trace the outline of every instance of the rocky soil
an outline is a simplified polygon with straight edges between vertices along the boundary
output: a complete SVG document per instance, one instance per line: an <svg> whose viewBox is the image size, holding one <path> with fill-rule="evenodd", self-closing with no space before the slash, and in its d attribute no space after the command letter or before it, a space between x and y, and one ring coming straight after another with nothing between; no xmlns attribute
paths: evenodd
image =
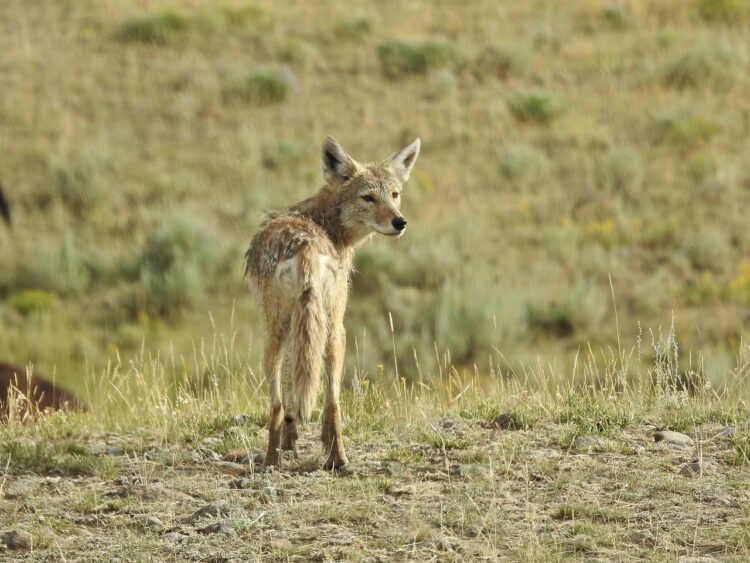
<svg viewBox="0 0 750 563"><path fill-rule="evenodd" d="M447 418L427 420L396 432L360 432L349 439L350 468L340 475L323 471L315 424L304 432L298 459L286 458L282 471L263 472L260 462L265 429L239 417L228 427L191 444L151 444L129 435L93 433L75 444L75 456L90 461L89 469L73 471L64 465L40 469L29 456L26 468L10 459L5 463L0 500L0 559L11 561L147 561L345 561L586 560L746 561L750 556L750 473L746 460L738 458L734 426L705 425L688 434L658 430L644 422L613 432L582 435L565 423L542 423L531 429L514 429L507 419L484 421ZM244 447L223 447L239 440Z"/></svg>

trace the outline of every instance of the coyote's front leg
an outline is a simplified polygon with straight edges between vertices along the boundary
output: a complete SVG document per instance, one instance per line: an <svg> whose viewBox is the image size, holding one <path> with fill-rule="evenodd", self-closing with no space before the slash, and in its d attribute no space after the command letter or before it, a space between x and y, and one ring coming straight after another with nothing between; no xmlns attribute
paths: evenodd
<svg viewBox="0 0 750 563"><path fill-rule="evenodd" d="M326 401L323 412L321 438L324 450L328 452L328 459L324 465L325 469L342 469L348 462L344 447L342 432L342 419L339 398L345 346L345 330L340 322L331 327L328 341L326 357L327 387Z"/></svg>

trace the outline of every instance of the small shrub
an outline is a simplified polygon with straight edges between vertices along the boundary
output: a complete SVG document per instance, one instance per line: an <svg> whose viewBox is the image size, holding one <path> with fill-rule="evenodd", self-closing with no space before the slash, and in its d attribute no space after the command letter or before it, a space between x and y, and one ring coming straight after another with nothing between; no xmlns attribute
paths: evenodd
<svg viewBox="0 0 750 563"><path fill-rule="evenodd" d="M654 116L654 120L659 137L679 144L690 145L706 142L713 138L721 129L718 123L712 119L695 114L690 110L678 109L665 111Z"/></svg>
<svg viewBox="0 0 750 563"><path fill-rule="evenodd" d="M730 463L736 465L750 465L750 430L745 429L737 432L735 434L732 438L732 444L734 448L734 455L729 460Z"/></svg>
<svg viewBox="0 0 750 563"><path fill-rule="evenodd" d="M695 268L704 270L709 269L715 270L720 269L730 252L731 248L725 236L718 228L712 226L701 228L696 235L684 242L683 247L683 251L690 262Z"/></svg>
<svg viewBox="0 0 750 563"><path fill-rule="evenodd" d="M293 39L280 42L276 49L277 58L285 63L302 67L309 66L316 57L316 50L309 42Z"/></svg>
<svg viewBox="0 0 750 563"><path fill-rule="evenodd" d="M605 189L632 195L638 191L643 179L643 165L641 156L638 150L631 146L613 148L598 162L596 171L598 183Z"/></svg>
<svg viewBox="0 0 750 563"><path fill-rule="evenodd" d="M251 3L245 3L238 6L233 6L229 5L222 7L221 11L223 16L230 25L244 25L257 22L270 23L268 20L269 16L263 9Z"/></svg>
<svg viewBox="0 0 750 563"><path fill-rule="evenodd" d="M7 302L22 315L25 316L50 310L55 306L58 300L56 295L50 292L38 289L31 289L18 291L10 295Z"/></svg>
<svg viewBox="0 0 750 563"><path fill-rule="evenodd" d="M549 168L549 161L544 152L538 150L533 147L522 144L513 144L505 147L500 154L499 163L499 169L502 176L507 180L519 182L531 182L538 181L545 176Z"/></svg>
<svg viewBox="0 0 750 563"><path fill-rule="evenodd" d="M513 74L520 75L528 71L530 65L532 50L531 46L526 44L514 44L512 45L491 45L484 48L477 57L474 63L474 68L477 73L482 76L492 76L503 79Z"/></svg>
<svg viewBox="0 0 750 563"><path fill-rule="evenodd" d="M186 31L190 25L187 18L178 12L171 10L165 10L158 13L140 15L131 17L122 22L119 33L120 38L125 41L158 44L164 44Z"/></svg>
<svg viewBox="0 0 750 563"><path fill-rule="evenodd" d="M530 303L527 307L527 321L531 329L540 333L545 333L557 337L571 337L578 333L591 334L604 315L606 300L587 282L579 282L559 298L543 303Z"/></svg>
<svg viewBox="0 0 750 563"><path fill-rule="evenodd" d="M261 161L264 167L271 169L280 169L286 166L291 167L303 162L307 154L308 143L300 140L286 139L288 140L274 141L264 143L261 150Z"/></svg>
<svg viewBox="0 0 750 563"><path fill-rule="evenodd" d="M744 0L700 0L698 3L698 12L701 18L708 22L741 23L748 15L748 3Z"/></svg>
<svg viewBox="0 0 750 563"><path fill-rule="evenodd" d="M430 75L430 92L433 98L440 99L452 95L457 89L458 82L453 70L447 69L440 69Z"/></svg>
<svg viewBox="0 0 750 563"><path fill-rule="evenodd" d="M425 74L429 69L450 67L454 66L459 58L458 49L454 43L444 39L434 39L421 42L409 42L397 40L387 41L379 45L377 51L381 66L385 75L392 78L408 74Z"/></svg>
<svg viewBox="0 0 750 563"><path fill-rule="evenodd" d="M731 191L739 183L741 175L740 166L734 161L729 160L725 161L718 161L705 155L696 155L688 163L688 172L699 193L708 197L715 197Z"/></svg>
<svg viewBox="0 0 750 563"><path fill-rule="evenodd" d="M625 5L619 4L612 4L604 7L601 12L602 19L613 29L621 30L632 26L632 15L629 9Z"/></svg>
<svg viewBox="0 0 750 563"><path fill-rule="evenodd" d="M726 82L730 80L735 69L743 67L736 49L726 42L714 42L694 45L666 64L663 69L663 80L668 85L680 88L699 87L706 84Z"/></svg>
<svg viewBox="0 0 750 563"><path fill-rule="evenodd" d="M106 175L111 164L111 158L106 143L91 143L76 149L62 149L48 157L48 170L50 185L53 195L59 198L65 206L75 214L79 215L97 206L109 193L106 179Z"/></svg>
<svg viewBox="0 0 750 563"><path fill-rule="evenodd" d="M147 238L142 252L140 277L142 286L142 301L146 309L160 315L170 316L197 302L205 292L209 280L215 272L220 252L213 236L190 219L182 216L174 216L169 218Z"/></svg>
<svg viewBox="0 0 750 563"><path fill-rule="evenodd" d="M371 34L374 29L374 23L372 19L367 16L361 15L350 17L344 20L337 25L335 30L338 37L351 40L359 39L363 37Z"/></svg>
<svg viewBox="0 0 750 563"><path fill-rule="evenodd" d="M565 103L561 99L549 92L541 90L530 90L517 92L510 95L507 100L510 111L520 122L530 122L542 124L548 124L565 112L567 108Z"/></svg>
<svg viewBox="0 0 750 563"><path fill-rule="evenodd" d="M75 294L83 291L88 287L90 280L90 270L87 263L87 259L81 254L73 238L69 236L65 236L60 240L42 245L32 253L20 266L14 277L14 286L22 288L42 290L63 295Z"/></svg>
<svg viewBox="0 0 750 563"><path fill-rule="evenodd" d="M288 67L262 66L253 70L236 86L230 89L230 94L241 99L261 105L269 105L286 101L297 89L296 79L293 72Z"/></svg>

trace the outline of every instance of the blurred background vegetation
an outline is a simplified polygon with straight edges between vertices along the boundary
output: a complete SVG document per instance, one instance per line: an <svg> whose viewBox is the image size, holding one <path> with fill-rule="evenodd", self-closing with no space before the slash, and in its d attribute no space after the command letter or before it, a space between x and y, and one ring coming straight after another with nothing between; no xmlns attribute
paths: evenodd
<svg viewBox="0 0 750 563"><path fill-rule="evenodd" d="M408 379L446 369L520 369L524 363L566 363L579 349L617 349L618 339L628 349L641 339L645 361L651 361L651 331L675 322L678 346L701 358L708 377L717 384L732 367L750 319L750 140L749 7L744 0L503 1L317 2L230 1L6 0L0 4L0 177L14 209L14 228L0 228L0 358L52 373L80 390L83 372L144 350L187 362L215 332L230 335L257 365L264 333L253 297L242 278L242 256L266 209L285 206L320 188L319 144L326 134L334 134L356 159L380 159L418 134L424 147L403 199L410 232L400 241L376 239L359 250L348 316L348 365L374 376L393 369L394 347L400 374Z"/></svg>

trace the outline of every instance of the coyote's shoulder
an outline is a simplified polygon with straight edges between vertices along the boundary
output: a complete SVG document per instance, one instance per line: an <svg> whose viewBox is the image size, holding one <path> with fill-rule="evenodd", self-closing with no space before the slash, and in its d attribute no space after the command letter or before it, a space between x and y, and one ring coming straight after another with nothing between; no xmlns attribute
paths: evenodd
<svg viewBox="0 0 750 563"><path fill-rule="evenodd" d="M259 280L271 276L276 270L279 263L294 258L299 252L303 246L312 245L318 253L332 257L336 257L336 251L323 227L298 212L290 210L276 212L270 212L252 241L246 255L247 262L246 273Z"/></svg>

